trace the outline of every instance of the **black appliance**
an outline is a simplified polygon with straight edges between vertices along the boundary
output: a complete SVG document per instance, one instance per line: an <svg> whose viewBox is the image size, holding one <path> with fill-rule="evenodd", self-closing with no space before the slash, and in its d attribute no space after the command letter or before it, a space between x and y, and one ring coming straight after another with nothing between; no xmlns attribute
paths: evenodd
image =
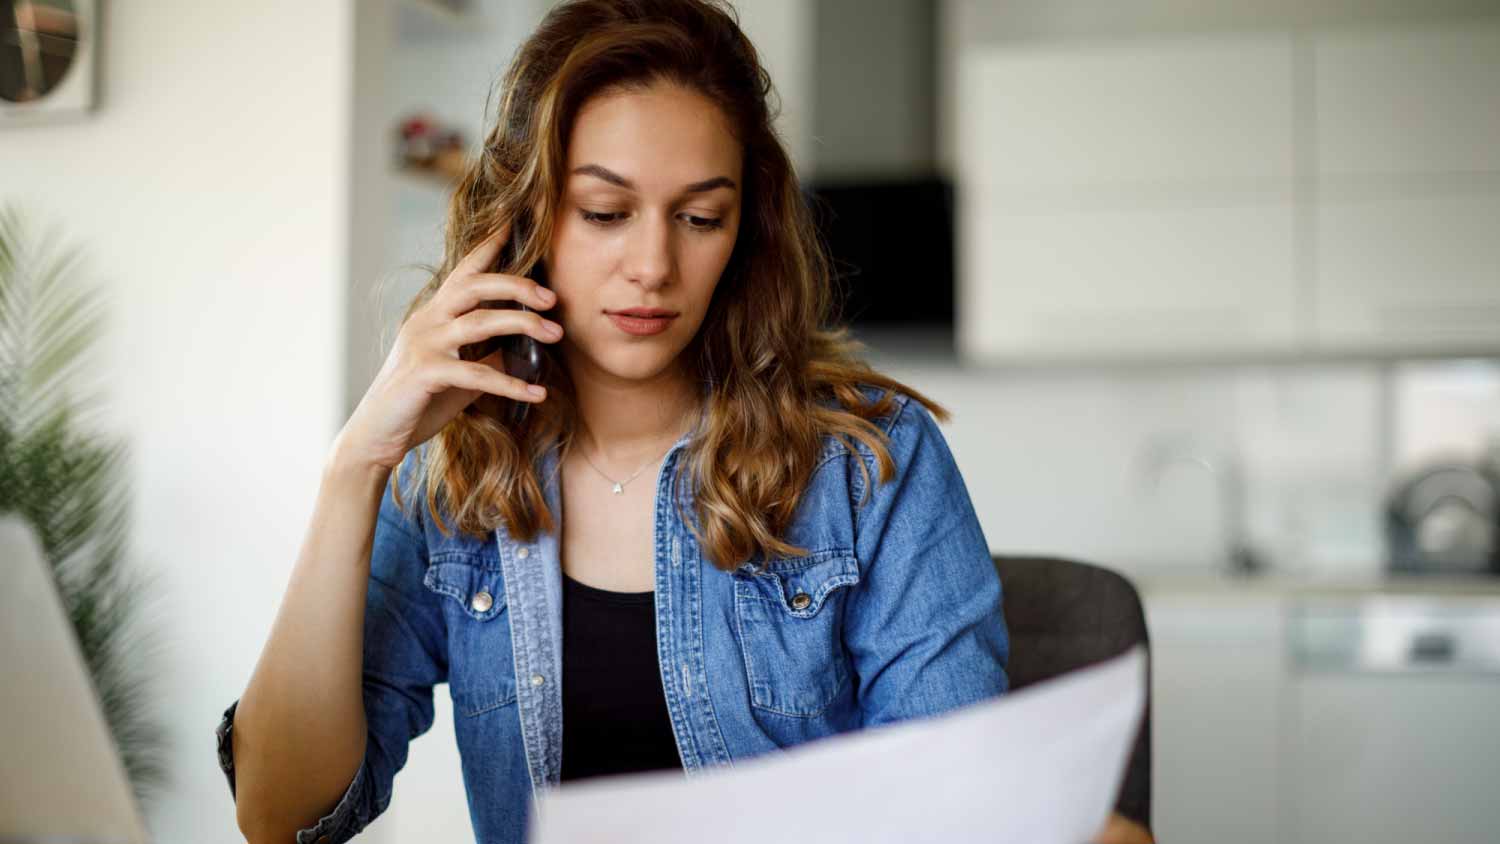
<svg viewBox="0 0 1500 844"><path fill-rule="evenodd" d="M829 183L810 182L805 188L819 230L832 257L835 281L842 307L839 320L851 324L856 335L906 330L951 336L954 322L954 193L952 183L939 177L918 176Z"/></svg>

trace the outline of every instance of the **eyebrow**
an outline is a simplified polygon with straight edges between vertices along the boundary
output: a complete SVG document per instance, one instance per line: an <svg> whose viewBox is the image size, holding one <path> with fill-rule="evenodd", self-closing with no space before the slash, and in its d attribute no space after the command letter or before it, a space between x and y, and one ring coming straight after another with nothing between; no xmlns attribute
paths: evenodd
<svg viewBox="0 0 1500 844"><path fill-rule="evenodd" d="M636 190L636 185L628 179L602 166L595 164L587 164L573 169L572 174L590 175L610 183L629 190ZM722 187L732 190L736 189L736 183L727 177L719 176L687 185L682 191L686 194L707 192Z"/></svg>

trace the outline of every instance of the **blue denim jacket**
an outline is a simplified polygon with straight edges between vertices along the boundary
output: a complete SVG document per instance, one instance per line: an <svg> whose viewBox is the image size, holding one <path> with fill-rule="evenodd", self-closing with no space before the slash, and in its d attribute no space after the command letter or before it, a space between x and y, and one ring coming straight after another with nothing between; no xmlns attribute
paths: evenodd
<svg viewBox="0 0 1500 844"><path fill-rule="evenodd" d="M898 393L896 410L877 422L887 433L897 475L880 485L875 456L855 440L856 454L829 436L785 539L807 550L805 557L750 560L731 573L709 563L672 502L694 519L691 493L674 482L674 467L692 434L683 435L666 454L657 481L654 534L657 653L670 721L686 775L829 735L943 712L1006 692L1009 640L1001 608L1001 585L962 478L936 421L919 402ZM297 836L297 842L344 842L389 806L395 773L405 765L409 743L433 724L432 687L448 683L472 825L481 844L525 841L530 806L538 790L558 785L562 757L561 580L557 534L541 533L533 544L515 541L503 528L481 542L455 531L446 537L426 519L425 505L409 520L395 505L387 484L374 536L364 631L364 700L369 730L366 757L334 810ZM561 517L555 448L543 459L543 487L554 516ZM236 700L225 712L218 731L220 764L234 790L229 738ZM400 478L415 478L425 447L408 453ZM867 487L855 459L863 462L875 487L863 507L856 508Z"/></svg>

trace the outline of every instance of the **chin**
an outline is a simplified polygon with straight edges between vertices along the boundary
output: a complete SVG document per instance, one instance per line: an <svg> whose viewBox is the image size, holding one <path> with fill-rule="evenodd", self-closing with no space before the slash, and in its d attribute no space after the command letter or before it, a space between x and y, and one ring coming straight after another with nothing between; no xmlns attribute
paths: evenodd
<svg viewBox="0 0 1500 844"><path fill-rule="evenodd" d="M663 346L650 347L646 344L641 344L635 348L607 350L604 354L594 359L595 366L621 379L644 381L660 375L669 368L676 358L678 350L674 348L669 350Z"/></svg>

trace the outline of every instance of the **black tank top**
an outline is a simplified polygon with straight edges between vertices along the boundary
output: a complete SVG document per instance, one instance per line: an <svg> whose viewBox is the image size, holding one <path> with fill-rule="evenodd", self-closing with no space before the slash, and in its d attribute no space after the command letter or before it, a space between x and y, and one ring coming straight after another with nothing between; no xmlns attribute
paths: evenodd
<svg viewBox="0 0 1500 844"><path fill-rule="evenodd" d="M595 776L662 769L680 769L681 764L666 707L657 655L653 592L626 593L598 589L563 575L562 640L563 753L560 778L564 781Z"/></svg>

